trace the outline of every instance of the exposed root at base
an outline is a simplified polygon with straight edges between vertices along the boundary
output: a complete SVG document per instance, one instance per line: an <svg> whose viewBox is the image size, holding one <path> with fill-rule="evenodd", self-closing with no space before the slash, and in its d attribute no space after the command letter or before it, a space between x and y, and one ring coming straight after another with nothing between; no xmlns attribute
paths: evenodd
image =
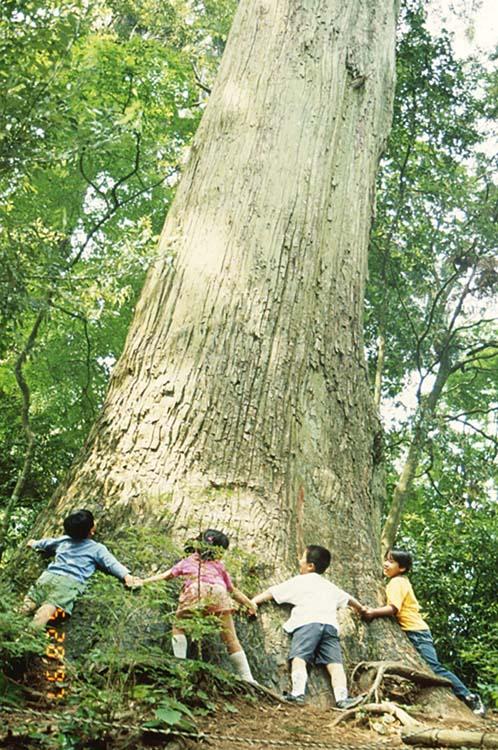
<svg viewBox="0 0 498 750"><path fill-rule="evenodd" d="M357 680L362 671L366 672L371 671L375 674L372 684L366 695L366 701L373 699L374 703L379 703L381 699L381 687L384 677L394 675L405 679L422 687L451 687L451 683L446 679L414 668L400 662L375 661L377 662L359 662L354 669L351 676L351 681Z"/></svg>
<svg viewBox="0 0 498 750"><path fill-rule="evenodd" d="M343 721L351 718L359 713L368 713L377 715L388 714L395 716L403 726L410 727L422 727L423 725L394 703L386 701L381 703L364 703L357 706L344 712L332 722L328 725L331 729Z"/></svg>
<svg viewBox="0 0 498 750"><path fill-rule="evenodd" d="M370 714L377 715L388 714L395 717L403 727L400 734L401 740L406 744L414 746L446 747L453 748L498 748L498 733L469 730L443 729L428 727L411 716L391 700L380 703L365 703L346 711L327 726L332 729L343 721L353 718L359 714L363 716Z"/></svg>

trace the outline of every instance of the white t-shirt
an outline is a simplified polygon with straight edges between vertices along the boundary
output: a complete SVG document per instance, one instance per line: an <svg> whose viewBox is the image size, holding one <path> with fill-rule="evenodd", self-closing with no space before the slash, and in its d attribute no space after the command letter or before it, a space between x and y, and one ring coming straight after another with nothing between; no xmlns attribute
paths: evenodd
<svg viewBox="0 0 498 750"><path fill-rule="evenodd" d="M306 624L314 623L329 624L333 626L338 630L337 617L337 609L346 606L351 596L339 588L319 574L315 573L308 573L298 575L268 589L277 603L289 603L294 605L289 619L283 625L284 630L289 633Z"/></svg>

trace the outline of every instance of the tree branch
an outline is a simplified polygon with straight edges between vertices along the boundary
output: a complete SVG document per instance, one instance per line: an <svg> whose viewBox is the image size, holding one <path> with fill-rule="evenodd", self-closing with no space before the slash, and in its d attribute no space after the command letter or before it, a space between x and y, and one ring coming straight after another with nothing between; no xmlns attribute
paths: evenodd
<svg viewBox="0 0 498 750"><path fill-rule="evenodd" d="M35 449L36 438L31 426L30 413L31 394L29 386L24 376L23 368L36 340L40 326L46 314L46 309L44 305L38 313L25 345L17 358L14 367L14 375L22 396L21 418L27 444L22 467L17 479L13 492L7 503L4 514L4 518L0 530L0 560L6 547L6 536L8 532L12 515L23 492L30 471ZM50 295L46 301L50 302Z"/></svg>
<svg viewBox="0 0 498 750"><path fill-rule="evenodd" d="M131 170L116 181L111 190L111 194L114 205L116 208L121 205L118 198L117 193L118 188L125 182L139 172L140 162L141 150L140 152L141 135L137 130L135 133L136 146L134 164Z"/></svg>
<svg viewBox="0 0 498 750"><path fill-rule="evenodd" d="M457 415L442 415L442 418L448 421L461 418L479 414L481 415L485 415L498 412L498 407L493 407L487 410L477 409L463 412Z"/></svg>
<svg viewBox="0 0 498 750"><path fill-rule="evenodd" d="M479 428L474 425L470 422L464 419L460 418L455 418L455 422L456 421L471 429L475 432L479 434L485 439L492 443L494 445L498 447L498 439L493 437L489 435Z"/></svg>
<svg viewBox="0 0 498 750"><path fill-rule="evenodd" d="M496 317L487 319L485 318L473 323L466 325L460 326L454 330L455 334L461 331L470 329L475 328L487 323L492 323L498 320L498 317Z"/></svg>
<svg viewBox="0 0 498 750"><path fill-rule="evenodd" d="M417 348L418 356L420 356L420 348L422 343L427 336L430 330L438 303L444 293L451 284L460 276L460 272L454 272L438 291L431 306L429 313L429 317L425 329L419 337L417 343Z"/></svg>
<svg viewBox="0 0 498 750"><path fill-rule="evenodd" d="M153 190L164 182L170 177L177 173L180 167L177 164L169 173L156 182L137 191L132 195L122 200L110 208L105 214L92 228L87 234L84 242L76 255L72 261L69 268L73 268L79 261L92 238L111 217L116 213L118 209L126 205L146 192Z"/></svg>
<svg viewBox="0 0 498 750"><path fill-rule="evenodd" d="M91 343L88 331L88 321L86 317L79 313L70 311L55 303L50 303L51 307L71 317L80 321L83 325L84 332L86 343L86 355L85 362L87 379L85 384L83 384L82 389L83 396L90 408L93 417L95 414L95 409L93 401L90 395L91 373Z"/></svg>
<svg viewBox="0 0 498 750"><path fill-rule="evenodd" d="M109 202L106 193L99 188L90 178L85 172L84 169L83 162L85 154L85 149L83 149L80 155L79 162L79 170L83 178L105 202L108 210L109 208Z"/></svg>
<svg viewBox="0 0 498 750"><path fill-rule="evenodd" d="M444 500L446 500L445 495L441 492L437 486L431 472L432 465L425 472L433 489L439 497L443 499Z"/></svg>
<svg viewBox="0 0 498 750"><path fill-rule="evenodd" d="M211 94L211 89L204 84L197 70L193 61L191 61L191 64L195 79L198 86L204 91L208 94Z"/></svg>
<svg viewBox="0 0 498 750"><path fill-rule="evenodd" d="M462 370L468 365L484 360L493 359L497 356L498 348L498 341L489 341L482 343L478 346L468 351L465 356L468 358L459 361L452 366L450 372L451 374L461 369ZM496 350L488 354L481 356L475 356L484 351L490 348Z"/></svg>

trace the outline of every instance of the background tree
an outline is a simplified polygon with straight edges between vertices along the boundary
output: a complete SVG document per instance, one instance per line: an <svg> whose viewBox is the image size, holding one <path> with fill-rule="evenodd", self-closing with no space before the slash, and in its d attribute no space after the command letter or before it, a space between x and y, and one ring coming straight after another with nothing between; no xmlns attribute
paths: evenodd
<svg viewBox="0 0 498 750"><path fill-rule="evenodd" d="M441 656L472 684L477 683L476 665L480 672L481 686L494 701L498 656L489 565L494 563L496 478L497 338L494 298L497 283L495 162L486 146L488 123L493 116L493 76L481 63L457 60L447 33L435 39L427 32L425 14L418 4L405 4L397 53L398 78L393 127L379 177L378 214L371 241L369 286L367 292L366 338L375 397L386 417L385 447L388 491L383 538L384 548L394 543L411 548L419 562L413 577L422 602L439 602L429 619Z"/></svg>
<svg viewBox="0 0 498 750"><path fill-rule="evenodd" d="M383 534L383 548L393 545L400 518L430 432L453 376L463 370L469 377L455 380L455 387L466 390L466 407L457 418L461 420L468 414L485 419L496 410L493 368L483 369L483 362L496 357L498 342L495 319L485 313L498 282L495 234L497 207L492 161L474 150L481 139L479 118L486 113L483 102L484 70L456 61L448 38L433 41L424 26L424 13L418 8L407 12L408 29L400 41L400 70L394 128L381 180L381 200L378 220L372 239L371 277L367 331L378 338L375 379L377 403L382 393L396 399L408 377L414 380L417 406L411 419L407 456L393 491ZM475 379L476 370L488 374L487 388L483 388L483 378ZM415 66L414 55L421 56L423 65Z"/></svg>

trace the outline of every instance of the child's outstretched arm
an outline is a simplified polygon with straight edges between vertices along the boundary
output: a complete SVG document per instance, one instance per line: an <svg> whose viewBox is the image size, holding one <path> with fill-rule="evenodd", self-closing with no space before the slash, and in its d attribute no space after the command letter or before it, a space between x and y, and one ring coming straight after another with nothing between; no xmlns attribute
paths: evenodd
<svg viewBox="0 0 498 750"><path fill-rule="evenodd" d="M253 597L251 601L254 605L258 606L260 604L266 601L270 601L274 598L272 594L269 590L267 590Z"/></svg>
<svg viewBox="0 0 498 750"><path fill-rule="evenodd" d="M43 538L38 540L30 539L26 542L26 546L36 551L41 552L54 553L57 547L66 537L58 537L56 538Z"/></svg>
<svg viewBox="0 0 498 750"><path fill-rule="evenodd" d="M257 605L242 592L236 588L232 588L231 595L235 600L247 608L252 615L256 615L257 611Z"/></svg>
<svg viewBox="0 0 498 750"><path fill-rule="evenodd" d="M374 619L381 617L391 617L396 616L398 610L393 604L389 604L382 607L376 608L372 608L368 607L364 608L362 615L363 619L369 622Z"/></svg>
<svg viewBox="0 0 498 750"><path fill-rule="evenodd" d="M367 608L359 602L359 601L352 597L351 598L350 596L348 601L347 606L350 607L356 611L360 616L364 616L367 610Z"/></svg>
<svg viewBox="0 0 498 750"><path fill-rule="evenodd" d="M142 578L139 585L148 584L146 583L151 583L163 580L169 580L174 577L172 573L172 569L171 568L166 571L143 579Z"/></svg>

